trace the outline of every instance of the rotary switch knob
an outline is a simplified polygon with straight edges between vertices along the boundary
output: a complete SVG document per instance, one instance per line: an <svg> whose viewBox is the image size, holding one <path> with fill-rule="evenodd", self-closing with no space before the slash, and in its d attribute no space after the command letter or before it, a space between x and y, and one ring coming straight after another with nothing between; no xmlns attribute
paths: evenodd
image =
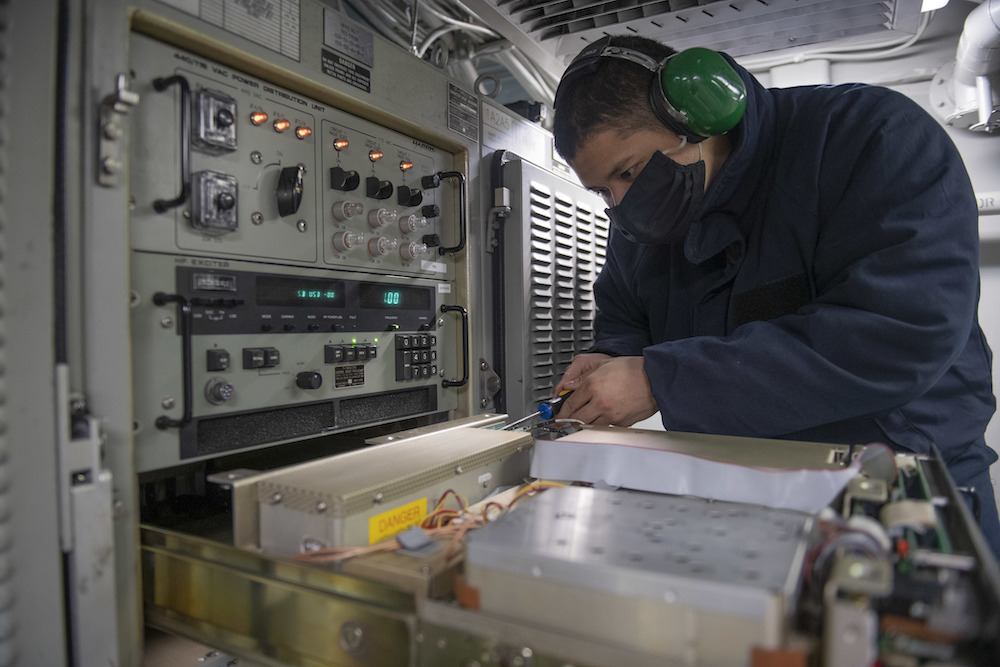
<svg viewBox="0 0 1000 667"><path fill-rule="evenodd" d="M300 164L282 169L279 175L276 193L278 211L280 216L288 216L297 212L301 203L304 189L303 180L305 169L304 165Z"/></svg>
<svg viewBox="0 0 1000 667"><path fill-rule="evenodd" d="M322 376L319 372L311 371L297 373L295 381L297 387L304 390L314 390L319 389L322 385Z"/></svg>
<svg viewBox="0 0 1000 667"><path fill-rule="evenodd" d="M236 203L236 198L232 193L224 191L217 194L215 198L215 203L218 210L223 211L228 211L235 207Z"/></svg>

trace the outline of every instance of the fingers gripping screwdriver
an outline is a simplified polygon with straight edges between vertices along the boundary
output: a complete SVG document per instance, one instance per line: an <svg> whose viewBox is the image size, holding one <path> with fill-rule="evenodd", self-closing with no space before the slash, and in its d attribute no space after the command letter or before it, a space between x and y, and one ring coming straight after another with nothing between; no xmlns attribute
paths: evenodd
<svg viewBox="0 0 1000 667"><path fill-rule="evenodd" d="M539 403L537 411L521 419L514 421L503 428L509 429L529 421L536 417L540 417L544 420L548 420L553 418L557 414L563 403L573 392L573 390L564 390L557 396Z"/></svg>

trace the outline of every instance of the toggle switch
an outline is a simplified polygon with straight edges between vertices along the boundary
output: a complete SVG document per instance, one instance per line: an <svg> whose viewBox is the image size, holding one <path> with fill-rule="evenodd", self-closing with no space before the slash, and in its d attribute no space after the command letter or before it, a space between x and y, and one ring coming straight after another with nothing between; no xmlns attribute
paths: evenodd
<svg viewBox="0 0 1000 667"><path fill-rule="evenodd" d="M345 170L338 166L330 169L330 185L332 189L343 191L353 191L360 185L360 175L355 171L351 171Z"/></svg>
<svg viewBox="0 0 1000 667"><path fill-rule="evenodd" d="M388 199L392 195L393 187L390 181L379 180L376 176L371 176L366 178L366 192L368 197L378 200Z"/></svg>
<svg viewBox="0 0 1000 667"><path fill-rule="evenodd" d="M423 200L422 192L418 189L412 189L405 185L397 186L397 200L399 205L405 207L412 207L419 206Z"/></svg>

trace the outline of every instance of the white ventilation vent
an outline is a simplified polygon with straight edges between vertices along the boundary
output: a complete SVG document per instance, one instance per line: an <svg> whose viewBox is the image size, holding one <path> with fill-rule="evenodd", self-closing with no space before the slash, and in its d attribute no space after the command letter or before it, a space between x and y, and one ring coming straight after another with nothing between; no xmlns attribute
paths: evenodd
<svg viewBox="0 0 1000 667"><path fill-rule="evenodd" d="M564 65L586 44L606 34L635 34L659 39L678 49L705 46L737 56L742 56L866 36L883 36L887 33L914 34L918 26L921 3L913 0L611 0L466 0L466 5L528 55L551 67Z"/></svg>
<svg viewBox="0 0 1000 667"><path fill-rule="evenodd" d="M505 166L506 184L511 189L514 215L507 221L506 306L507 371L504 378L507 395L507 409L510 414L530 413L544 399L551 397L552 391L576 354L591 347L596 310L593 285L605 259L610 224L603 212L603 201L583 189L525 162L513 161Z"/></svg>

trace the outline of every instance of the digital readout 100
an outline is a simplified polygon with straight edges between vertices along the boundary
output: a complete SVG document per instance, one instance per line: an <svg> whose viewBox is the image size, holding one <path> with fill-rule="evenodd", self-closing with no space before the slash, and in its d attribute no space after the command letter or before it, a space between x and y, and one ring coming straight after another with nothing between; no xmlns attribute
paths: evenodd
<svg viewBox="0 0 1000 667"><path fill-rule="evenodd" d="M393 290L386 290L383 295L383 304L387 306L399 306L401 303L401 292Z"/></svg>

